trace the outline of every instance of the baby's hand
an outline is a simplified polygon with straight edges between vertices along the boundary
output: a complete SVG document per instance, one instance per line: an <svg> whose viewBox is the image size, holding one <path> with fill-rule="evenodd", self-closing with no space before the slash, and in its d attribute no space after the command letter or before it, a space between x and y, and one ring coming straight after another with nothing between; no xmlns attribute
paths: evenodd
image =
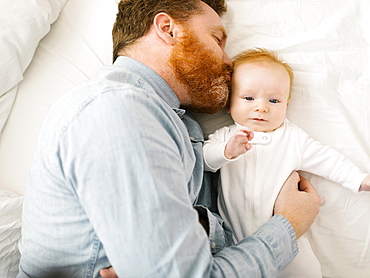
<svg viewBox="0 0 370 278"><path fill-rule="evenodd" d="M240 127L229 140L226 145L224 152L225 157L228 159L234 159L250 150L252 146L253 145L248 142L253 139L254 135L253 131L246 127Z"/></svg>
<svg viewBox="0 0 370 278"><path fill-rule="evenodd" d="M363 180L359 189L359 191L370 191L370 175L367 175Z"/></svg>

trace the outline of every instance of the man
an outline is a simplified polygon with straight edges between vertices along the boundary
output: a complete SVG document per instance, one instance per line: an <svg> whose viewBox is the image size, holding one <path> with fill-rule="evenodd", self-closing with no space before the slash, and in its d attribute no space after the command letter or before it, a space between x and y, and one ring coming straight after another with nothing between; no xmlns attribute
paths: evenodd
<svg viewBox="0 0 370 278"><path fill-rule="evenodd" d="M194 208L203 179L202 144L202 132L197 124L185 111L190 110L212 113L219 111L227 101L231 62L224 51L226 35L219 16L225 11L225 1L165 0L121 0L113 32L115 65L104 68L95 79L73 89L56 102L46 119L40 134L25 199L22 236L20 244L21 257L19 277L98 277L100 269L112 265L119 277L226 277L241 276L246 277L273 276L293 259L297 252L296 239L306 231L318 213L319 198L307 181L301 180L301 191L296 187L300 177L295 173L291 175L276 202L274 217L255 234L233 247L225 248L227 240L218 219L203 207Z"/></svg>

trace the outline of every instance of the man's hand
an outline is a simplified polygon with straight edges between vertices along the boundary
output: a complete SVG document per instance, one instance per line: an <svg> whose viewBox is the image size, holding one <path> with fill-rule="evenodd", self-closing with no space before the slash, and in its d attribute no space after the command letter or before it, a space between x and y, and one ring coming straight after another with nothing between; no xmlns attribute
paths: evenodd
<svg viewBox="0 0 370 278"><path fill-rule="evenodd" d="M224 152L224 156L228 159L234 159L245 153L252 148L252 144L248 143L253 139L254 135L253 131L246 127L241 126L233 135L226 144Z"/></svg>
<svg viewBox="0 0 370 278"><path fill-rule="evenodd" d="M117 276L115 271L113 267L108 267L110 268L101 269L100 271L100 275L104 278L118 278L118 276Z"/></svg>
<svg viewBox="0 0 370 278"><path fill-rule="evenodd" d="M321 200L314 188L305 178L299 176L297 172L292 172L284 184L275 202L274 210L274 214L283 216L289 220L295 231L297 239L307 231L314 221L319 212L319 208Z"/></svg>

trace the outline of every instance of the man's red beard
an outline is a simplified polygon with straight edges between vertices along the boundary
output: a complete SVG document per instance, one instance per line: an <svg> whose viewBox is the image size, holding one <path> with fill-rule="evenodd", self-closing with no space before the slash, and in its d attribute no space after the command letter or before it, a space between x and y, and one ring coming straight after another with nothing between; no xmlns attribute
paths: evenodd
<svg viewBox="0 0 370 278"><path fill-rule="evenodd" d="M169 61L172 66L178 80L184 85L191 100L190 104L183 105L183 107L196 112L208 113L213 114L219 112L226 104L228 99L230 83L226 75L231 72L231 67L223 63L222 59L217 57L216 54L209 50L206 44L201 43L194 33L188 30L188 36L183 38L174 48Z"/></svg>

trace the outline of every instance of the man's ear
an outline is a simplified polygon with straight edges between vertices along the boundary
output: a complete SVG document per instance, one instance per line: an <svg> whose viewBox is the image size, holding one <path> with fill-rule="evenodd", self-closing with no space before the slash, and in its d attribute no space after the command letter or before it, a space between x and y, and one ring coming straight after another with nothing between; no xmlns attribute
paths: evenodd
<svg viewBox="0 0 370 278"><path fill-rule="evenodd" d="M175 31L175 25L173 18L168 15L169 14L163 13L158 13L155 17L153 23L154 28L158 36L159 37L166 43L170 45L174 44L176 40L175 37L176 32Z"/></svg>

